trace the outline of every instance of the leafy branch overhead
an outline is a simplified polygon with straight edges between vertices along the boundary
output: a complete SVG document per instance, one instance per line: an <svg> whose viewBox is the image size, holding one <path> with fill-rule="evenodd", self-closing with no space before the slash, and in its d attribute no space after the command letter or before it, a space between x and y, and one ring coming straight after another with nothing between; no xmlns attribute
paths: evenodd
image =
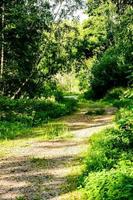
<svg viewBox="0 0 133 200"><path fill-rule="evenodd" d="M1 37L2 44L1 62L1 83L2 89L1 93L10 96L18 97L22 95L22 93L27 93L27 95L33 95L30 92L32 87L33 91L36 87L36 83L41 74L38 69L37 66L41 59L43 58L39 56L46 52L40 52L40 47L43 43L46 47L48 45L47 41L43 40L43 32L49 32L51 37L51 31L53 30L53 26L58 28L58 24L62 21L64 17L69 17L71 13L67 11L75 12L73 11L78 8L76 6L81 6L80 1L72 1L68 3L67 1L54 1L51 4L49 1L35 0L31 0L27 1L23 0L24 1L15 1L5 2L1 3L2 14L1 19L2 24ZM36 82L32 81L36 79ZM49 68L49 66L46 67Z"/></svg>
<svg viewBox="0 0 133 200"><path fill-rule="evenodd" d="M26 0L16 1L6 1L1 3L1 8L2 14L0 17L2 27L1 32L1 52L0 83L1 89L0 94L14 98L27 97L32 98L41 96L41 92L46 84L50 82L55 75L61 72L69 72L74 70L80 82L81 89L86 90L91 90L92 97L97 98L102 97L110 87L132 85L132 79L132 43L133 27L132 29L133 16L132 0L125 1L111 0L88 0L87 2L78 0L55 0L51 1L45 0ZM75 14L79 12L82 8L86 14L86 19L82 22L78 21Z"/></svg>

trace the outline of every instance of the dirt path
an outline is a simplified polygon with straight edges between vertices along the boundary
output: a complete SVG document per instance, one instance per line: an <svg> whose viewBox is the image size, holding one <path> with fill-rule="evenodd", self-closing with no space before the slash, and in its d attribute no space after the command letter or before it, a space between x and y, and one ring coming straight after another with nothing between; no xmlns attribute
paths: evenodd
<svg viewBox="0 0 133 200"><path fill-rule="evenodd" d="M74 168L78 167L80 160L79 156L81 153L86 151L88 146L87 142L87 138L96 132L108 126L112 123L112 119L113 115L109 113L105 115L94 117L92 120L89 116L88 117L83 110L74 114L70 116L64 117L59 120L65 122L69 126L71 131L74 136L73 138L66 140L57 140L48 142L44 141L25 142L24 146L9 148L11 157L4 158L0 160L0 200L15 200L19 196L24 196L26 200L57 200L64 199L66 200L65 195L66 191L62 187L67 188L66 177L71 173ZM24 200L21 197L20 200Z"/></svg>

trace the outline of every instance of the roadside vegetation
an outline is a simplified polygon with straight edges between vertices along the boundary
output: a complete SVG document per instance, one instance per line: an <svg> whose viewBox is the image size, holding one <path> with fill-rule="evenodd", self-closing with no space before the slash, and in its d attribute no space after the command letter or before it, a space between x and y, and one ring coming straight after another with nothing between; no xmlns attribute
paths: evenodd
<svg viewBox="0 0 133 200"><path fill-rule="evenodd" d="M133 158L132 154L133 148L132 150L133 144L133 90L128 88L119 98L119 102L118 107L119 109L116 114L114 127L105 130L92 136L88 141L89 145L88 150L83 160L84 166L82 170L82 174L77 179L77 183L78 187L82 189L83 198L89 200L98 200L109 199L107 200L116 199L120 200L123 199L133 199ZM110 100L116 107L116 100L118 104L118 99L114 99L117 96L118 88L116 94L114 94L114 90L107 94L106 99Z"/></svg>
<svg viewBox="0 0 133 200"><path fill-rule="evenodd" d="M0 139L13 139L23 137L27 137L30 135L32 138L32 131L34 136L34 131L33 127L35 127L43 125L49 122L50 120L61 117L61 116L70 114L71 112L75 111L77 103L78 102L74 99L65 99L65 100L61 102L41 100L29 100L27 99L13 100L4 97L0 99L0 105L1 103L0 111L1 115L0 120ZM59 134L63 134L63 130L62 125L59 126L58 124L53 125L51 121L51 124L45 125L46 127L46 131L44 128L44 134L48 136L48 138L53 138L57 136ZM55 131L54 129L53 127L55 127ZM58 134L58 130L59 128L59 132Z"/></svg>
<svg viewBox="0 0 133 200"><path fill-rule="evenodd" d="M6 155L8 147L26 145L25 141L42 140L52 140L73 137L68 127L65 123L55 120L63 116L68 115L80 110L89 119L110 114L115 114L114 126L92 136L88 142L88 151L83 160L81 159L84 168L74 181L74 186L69 190L76 190L81 193L81 200L121 200L133 200L133 158L132 154L133 150L133 47L132 43L133 29L133 7L132 0L121 1L119 0L86 0L85 2L81 0L46 1L38 0L22 0L20 1L3 1L1 4L1 14L0 19L1 23L0 38L1 43L0 48L0 131L1 157ZM82 21L76 10L86 12L86 19ZM39 160L32 159L33 164Z"/></svg>

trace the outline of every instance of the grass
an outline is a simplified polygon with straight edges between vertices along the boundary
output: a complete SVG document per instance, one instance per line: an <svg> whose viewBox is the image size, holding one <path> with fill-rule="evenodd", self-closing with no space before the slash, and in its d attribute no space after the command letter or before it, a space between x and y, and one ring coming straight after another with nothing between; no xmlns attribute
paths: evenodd
<svg viewBox="0 0 133 200"><path fill-rule="evenodd" d="M130 105L122 109L117 113L116 122L116 127L101 131L101 133L96 134L91 137L89 141L89 147L88 152L85 157L84 164L84 169L82 173L77 182L77 184L80 179L80 185L86 195L86 200L104 200L102 199L110 200L114 199L115 200L132 200L133 198L133 158L132 154L133 142L133 116L132 111L133 107Z"/></svg>
<svg viewBox="0 0 133 200"><path fill-rule="evenodd" d="M61 200L86 200L86 190L85 192L84 188L80 187L81 180L83 171L84 171L85 166L84 161L86 154L86 152L82 152L80 155L76 156L74 160L70 163L66 163L66 166L69 167L70 167L70 171L66 178L66 182L65 185L62 186L62 190L64 195L61 198Z"/></svg>
<svg viewBox="0 0 133 200"><path fill-rule="evenodd" d="M47 123L49 124L44 124L44 125L40 127L32 128L32 131L27 134L20 136L20 138L26 137L27 138L39 138L45 140L49 140L54 139L71 137L70 131L69 130L67 126L68 125L62 124L64 123L52 122Z"/></svg>
<svg viewBox="0 0 133 200"><path fill-rule="evenodd" d="M26 132L21 135L21 134L13 140L8 139L4 140L0 140L0 147L1 145L0 152L0 157L10 156L9 155L11 154L9 150L15 147L22 147L31 146L29 145L33 143L31 142L41 141L45 141L59 139L68 139L72 137L72 135L68 128L66 124L55 122L49 122L48 124L44 124L43 126L33 128L28 131L27 129Z"/></svg>
<svg viewBox="0 0 133 200"><path fill-rule="evenodd" d="M95 109L97 108L98 109L103 108L104 109L108 108L112 106L112 105L113 104L108 101L101 100L95 101L90 100L80 99L79 104L78 103L79 108Z"/></svg>
<svg viewBox="0 0 133 200"><path fill-rule="evenodd" d="M40 126L36 127L32 127L26 128L28 127L23 128L23 126L20 122L20 125L19 122L4 122L2 130L6 136L6 138L1 139L0 142L1 147L0 152L0 157L3 157L4 155L8 155L8 149L9 149L15 146L17 147L18 146L23 147L21 146L31 145L28 142L43 140L49 140L58 139L71 138L72 136L69 129L68 128L64 123L53 120L53 121L50 122L46 124L46 123ZM86 114L93 115L93 112L91 113L89 113L89 109L91 110L95 110L96 108L96 112L94 114L102 114L103 110L110 107L110 105L108 102L98 101L94 102L81 99L79 104L78 105L79 109L83 109L87 110L88 113ZM12 125L13 123L13 127ZM7 130L7 134L6 132ZM9 137L8 135L9 133Z"/></svg>
<svg viewBox="0 0 133 200"><path fill-rule="evenodd" d="M21 196L20 196L15 199L17 200L25 200L25 197Z"/></svg>
<svg viewBox="0 0 133 200"><path fill-rule="evenodd" d="M38 127L27 128L26 130L21 133L21 130L13 139L13 140L8 139L0 141L1 148L0 151L0 157L5 157L12 156L12 149L17 149L18 147L30 147L31 144L35 142L46 141L58 139L67 139L72 137L72 135L68 128L66 124L61 122L57 120L53 120L53 121ZM83 188L79 188L80 182L83 180L79 179L79 178L83 170L84 166L82 158L78 158L77 161L74 161L74 166L73 166L70 174L68 175L67 180L67 184L62 189L67 193L68 193L64 198L65 200L70 199L70 198L75 200L76 199L78 200L79 198L83 200L86 198L85 190ZM111 105L106 102L101 102L83 101L83 99L79 105L79 109L83 109L87 110L92 109L92 110L96 109L101 111L102 109L110 107L110 106ZM41 169L49 166L48 160L44 158L34 157L30 157L29 160L31 164L32 167L36 169ZM21 153L21 148L20 149L20 155Z"/></svg>
<svg viewBox="0 0 133 200"><path fill-rule="evenodd" d="M72 136L66 124L62 123L63 122L58 120L54 120L50 122L39 127L35 127L26 131L25 133L20 134L13 140L4 140L0 142L1 146L1 156L11 156L12 154L12 148L25 147L27 146L30 147L34 142L39 141L46 141L48 140L68 138L72 137ZM67 200L67 199L76 200L83 199L81 200L86 200L86 192L84 188L79 187L80 184L82 180L81 175L85 165L83 162L83 157L86 155L81 155L81 157L78 157L75 161L75 159L70 162L70 163L66 161L66 165L70 165L70 170L71 170L70 174L66 177L67 181L67 183L61 188L63 192L62 199ZM31 157L29 157L30 166L35 170L46 169L44 168L49 168L49 166L53 166L59 162L55 163L51 160L49 160L45 158L40 158L38 154L37 156ZM99 105L100 107L101 105L100 110L102 106L102 109L110 106L106 103L100 102L89 102L85 101L87 102L81 102L81 107L85 109L88 108L92 109L96 108L99 109ZM23 200L23 197L18 197L19 200L19 198ZM21 152L21 148L20 149L20 154ZM37 198L40 200L39 197Z"/></svg>
<svg viewBox="0 0 133 200"><path fill-rule="evenodd" d="M86 200L86 195L83 189L79 189L81 190L77 190L73 191L61 196L61 200Z"/></svg>
<svg viewBox="0 0 133 200"><path fill-rule="evenodd" d="M48 122L65 115L67 115L76 110L77 106L77 101L74 99L65 99L61 101L63 102L59 102L53 101L55 102L39 99L34 100L26 99L12 100L8 98L3 97L0 97L0 140L5 139L13 139L24 136L24 138L27 134L32 136L33 132L33 127L39 127L44 124L48 123ZM53 133L56 129L54 126L54 131L51 126L52 135L57 136L58 133Z"/></svg>

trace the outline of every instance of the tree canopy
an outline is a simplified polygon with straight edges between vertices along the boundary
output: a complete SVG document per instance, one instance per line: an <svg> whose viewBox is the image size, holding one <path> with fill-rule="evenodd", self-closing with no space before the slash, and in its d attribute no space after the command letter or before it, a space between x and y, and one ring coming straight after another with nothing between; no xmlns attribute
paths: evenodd
<svg viewBox="0 0 133 200"><path fill-rule="evenodd" d="M103 95L111 87L119 85L125 86L131 84L132 58L132 40L133 30L132 26L133 20L133 15L132 1L102 0L92 1L94 0L88 0L85 7L84 1L76 0L66 1L68 0L60 1L55 0L51 2L47 0L46 1L40 0L27 0L16 1L5 1L1 2L1 38L1 67L0 72L1 95L9 96L12 98L18 98L26 96L32 98L39 96L45 85L50 82L53 76L60 72L67 72L74 69L81 81L81 85L92 89L95 94L98 91L103 91ZM81 23L81 22L74 18L74 12L82 7L89 18ZM83 78L85 83L83 85Z"/></svg>

